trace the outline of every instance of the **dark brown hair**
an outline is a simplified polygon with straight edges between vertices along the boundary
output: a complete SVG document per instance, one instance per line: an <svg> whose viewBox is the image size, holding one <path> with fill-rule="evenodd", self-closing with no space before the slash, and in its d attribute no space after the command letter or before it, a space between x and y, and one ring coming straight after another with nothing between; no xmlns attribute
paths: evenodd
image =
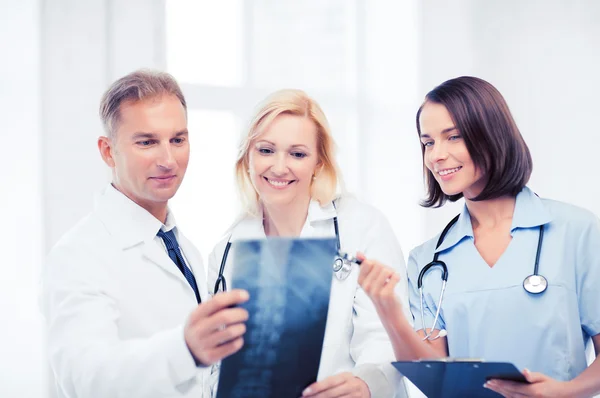
<svg viewBox="0 0 600 398"><path fill-rule="evenodd" d="M516 196L528 182L532 171L532 159L528 148L513 118L506 102L497 89L489 83L476 77L462 76L445 82L436 87L426 95L425 100L417 112L416 119L417 130L420 138L421 133L419 120L423 107L428 103L442 104L447 109L456 127L462 136L475 166L481 171L486 183L481 193L471 200L480 201L508 195ZM425 166L425 148L422 144L424 175L427 188L427 196L420 204L425 207L440 207L448 200L454 202L461 198L463 194L445 195L431 172Z"/></svg>

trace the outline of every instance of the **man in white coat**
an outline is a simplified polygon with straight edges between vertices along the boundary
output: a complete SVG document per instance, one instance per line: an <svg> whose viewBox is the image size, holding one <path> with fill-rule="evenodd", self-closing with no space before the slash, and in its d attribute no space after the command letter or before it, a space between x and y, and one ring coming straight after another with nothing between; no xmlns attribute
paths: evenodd
<svg viewBox="0 0 600 398"><path fill-rule="evenodd" d="M182 182L189 160L189 144L186 102L176 81L166 73L142 70L117 80L102 97L100 115L107 134L97 140L102 159L112 170L112 180L96 203L94 210L63 237L51 251L43 271L42 290L42 307L48 326L48 354L60 397L108 398L127 397L206 397L210 365L239 350L243 346L244 323L248 315L244 309L230 307L248 300L248 293L240 290L217 295L209 300L200 254L178 228L168 204Z"/></svg>

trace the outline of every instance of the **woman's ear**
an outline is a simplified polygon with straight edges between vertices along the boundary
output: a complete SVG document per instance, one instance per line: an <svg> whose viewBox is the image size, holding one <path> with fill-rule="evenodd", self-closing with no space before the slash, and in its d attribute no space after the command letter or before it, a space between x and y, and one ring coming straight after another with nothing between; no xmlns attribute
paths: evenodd
<svg viewBox="0 0 600 398"><path fill-rule="evenodd" d="M319 162L316 166L314 171L313 174L313 180L317 178L315 177L318 177L322 171L324 167L324 164L321 162Z"/></svg>

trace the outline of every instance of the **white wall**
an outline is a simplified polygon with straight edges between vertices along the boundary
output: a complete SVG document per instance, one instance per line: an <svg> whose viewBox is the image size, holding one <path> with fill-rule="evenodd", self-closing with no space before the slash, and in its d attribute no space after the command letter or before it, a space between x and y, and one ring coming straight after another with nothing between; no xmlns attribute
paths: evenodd
<svg viewBox="0 0 600 398"><path fill-rule="evenodd" d="M413 120L415 112L420 104L422 94L418 83L421 72L418 61L421 29L419 23L419 0L397 2L366 2L365 32L366 36L364 57L365 81L360 83L363 89L359 93L362 107L368 109L361 126L358 156L355 160L358 165L361 186L359 192L363 198L377 207L389 218L406 256L411 248L420 243L424 234L423 218L426 211L417 204L422 194L421 157Z"/></svg>
<svg viewBox="0 0 600 398"><path fill-rule="evenodd" d="M43 192L45 239L45 250L49 250L60 237L91 209L92 193L100 188L106 180L103 166L97 152L95 138L101 134L101 126L97 116L99 99L107 83L108 77L107 9L105 1L97 0L83 2L75 0L44 1L42 12L42 97L43 123L42 127L43 147Z"/></svg>
<svg viewBox="0 0 600 398"><path fill-rule="evenodd" d="M0 232L0 263L2 270L0 282L0 397L43 397L46 390L46 380L43 349L42 323L37 310L36 288L38 279L40 261L43 255L40 175L42 150L40 140L41 123L40 102L40 17L40 3L35 0L25 0L17 2L0 1L0 52L2 59L0 66L0 134L2 146L2 165L0 169L0 208L3 214L3 226Z"/></svg>

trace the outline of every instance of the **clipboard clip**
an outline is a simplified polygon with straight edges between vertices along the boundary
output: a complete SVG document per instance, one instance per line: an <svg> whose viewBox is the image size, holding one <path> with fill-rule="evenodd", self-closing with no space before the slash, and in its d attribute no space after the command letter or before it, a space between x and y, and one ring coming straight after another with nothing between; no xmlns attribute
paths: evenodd
<svg viewBox="0 0 600 398"><path fill-rule="evenodd" d="M481 358L458 357L443 357L445 358L426 359L414 360L413 362L423 363L428 362L435 362L452 363L463 362L476 363L480 363L485 362L485 360Z"/></svg>

